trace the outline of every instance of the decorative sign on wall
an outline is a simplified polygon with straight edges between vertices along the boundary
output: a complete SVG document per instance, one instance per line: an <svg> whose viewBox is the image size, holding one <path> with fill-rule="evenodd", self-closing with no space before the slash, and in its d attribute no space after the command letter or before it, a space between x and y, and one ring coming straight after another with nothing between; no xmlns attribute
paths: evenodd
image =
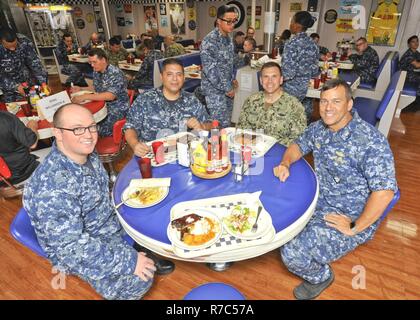
<svg viewBox="0 0 420 320"><path fill-rule="evenodd" d="M166 16L164 17L161 16L160 19L160 26L163 28L167 28L168 26L168 18Z"/></svg>
<svg viewBox="0 0 420 320"><path fill-rule="evenodd" d="M151 29L156 29L158 28L157 23L156 14L156 10L155 6L144 6L145 18L145 28L146 32L153 30Z"/></svg>
<svg viewBox="0 0 420 320"><path fill-rule="evenodd" d="M360 0L340 0L340 4L339 11L340 14L356 14L357 12L357 7L355 7L360 5Z"/></svg>
<svg viewBox="0 0 420 320"><path fill-rule="evenodd" d="M313 34L311 33L316 33L318 30L319 16L319 12L309 12L315 21L313 26L306 31L308 35Z"/></svg>
<svg viewBox="0 0 420 320"><path fill-rule="evenodd" d="M195 30L197 26L196 27L196 23L195 20L191 20L188 22L188 26L190 30Z"/></svg>
<svg viewBox="0 0 420 320"><path fill-rule="evenodd" d="M290 9L289 11L291 12L295 12L302 11L303 4L300 2L292 2L294 3L290 3Z"/></svg>
<svg viewBox="0 0 420 320"><path fill-rule="evenodd" d="M216 17L217 13L217 8L215 6L211 6L210 8L209 6L209 16L212 17Z"/></svg>
<svg viewBox="0 0 420 320"><path fill-rule="evenodd" d="M86 21L89 23L93 23L95 19L93 14L92 13L88 13L86 16Z"/></svg>
<svg viewBox="0 0 420 320"><path fill-rule="evenodd" d="M77 19L76 20L76 27L79 29L84 29L85 27L85 23L83 19L79 18Z"/></svg>
<svg viewBox="0 0 420 320"><path fill-rule="evenodd" d="M181 34L185 34L185 15L184 4L180 3L172 4L171 2L170 7L170 13L171 29L171 33L174 34L180 35Z"/></svg>
<svg viewBox="0 0 420 320"><path fill-rule="evenodd" d="M324 19L326 23L331 24L336 22L338 15L337 11L333 9L329 9L331 10L327 10L324 16Z"/></svg>
<svg viewBox="0 0 420 320"><path fill-rule="evenodd" d="M352 33L356 31L353 28L353 24L352 26L353 19L347 19L341 18L336 20L336 32L339 33Z"/></svg>
<svg viewBox="0 0 420 320"><path fill-rule="evenodd" d="M160 15L164 15L168 14L166 12L166 3L160 3L159 5L160 11Z"/></svg>
<svg viewBox="0 0 420 320"><path fill-rule="evenodd" d="M373 0L369 23L366 35L369 44L388 46L394 46L398 30L405 1L404 0L384 1Z"/></svg>
<svg viewBox="0 0 420 320"><path fill-rule="evenodd" d="M127 13L132 13L132 4L124 4L124 12Z"/></svg>
<svg viewBox="0 0 420 320"><path fill-rule="evenodd" d="M121 27L124 27L125 25L125 18L123 17L116 17L117 21L117 25Z"/></svg>

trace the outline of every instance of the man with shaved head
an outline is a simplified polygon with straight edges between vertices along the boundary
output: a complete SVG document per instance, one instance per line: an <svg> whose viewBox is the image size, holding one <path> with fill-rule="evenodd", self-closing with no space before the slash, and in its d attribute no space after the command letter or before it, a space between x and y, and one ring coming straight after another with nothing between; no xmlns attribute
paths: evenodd
<svg viewBox="0 0 420 320"><path fill-rule="evenodd" d="M110 199L108 187L108 176L94 149L98 138L97 126L89 110L77 104L67 104L58 109L53 118L55 140L51 152L33 174L24 191L23 204L29 215L40 245L53 265L62 272L78 276L89 283L97 292L107 299L139 299L148 291L152 284L155 270L154 262L142 253L138 253L122 239L122 229L117 219Z"/></svg>

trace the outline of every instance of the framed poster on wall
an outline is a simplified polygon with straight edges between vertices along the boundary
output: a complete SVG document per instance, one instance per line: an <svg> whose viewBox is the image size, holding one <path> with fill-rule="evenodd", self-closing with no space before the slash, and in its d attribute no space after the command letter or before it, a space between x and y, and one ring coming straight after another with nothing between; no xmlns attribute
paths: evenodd
<svg viewBox="0 0 420 320"><path fill-rule="evenodd" d="M369 44L384 46L395 46L395 42L405 2L405 0L383 1L373 0L369 20L369 24L367 29L366 38Z"/></svg>
<svg viewBox="0 0 420 320"><path fill-rule="evenodd" d="M170 13L171 33L176 35L185 34L185 12L184 3L180 3L172 4L171 2L170 7Z"/></svg>

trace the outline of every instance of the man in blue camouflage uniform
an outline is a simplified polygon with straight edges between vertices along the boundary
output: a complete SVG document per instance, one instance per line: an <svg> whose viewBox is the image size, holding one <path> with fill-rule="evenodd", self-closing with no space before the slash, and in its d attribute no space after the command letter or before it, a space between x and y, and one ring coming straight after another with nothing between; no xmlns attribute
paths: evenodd
<svg viewBox="0 0 420 320"><path fill-rule="evenodd" d="M318 46L306 35L306 30L312 26L314 22L312 17L307 11L301 11L296 13L291 22L290 29L291 33L295 35L290 41L286 42L282 59L282 68L284 80L283 88L285 92L297 98L304 106L308 122L310 121L313 110L312 99L305 99L309 87L310 79L319 74L319 53Z"/></svg>
<svg viewBox="0 0 420 320"><path fill-rule="evenodd" d="M25 187L23 198L23 204L29 215L40 245L53 265L67 274L76 275L86 281L100 294L107 299L140 299L152 285L155 269L153 261L127 244L122 237L123 231L116 215L109 195L107 174L94 150L98 137L96 125L90 111L80 105L69 104L60 108L54 116L54 134L56 139L51 152L37 169Z"/></svg>
<svg viewBox="0 0 420 320"><path fill-rule="evenodd" d="M129 85L128 85L130 89L140 89L149 88L153 87L153 82L154 64L155 60L158 60L164 58L163 54L158 50L154 49L155 44L154 44L153 40L149 39L145 39L143 43L140 46L138 50L144 52L145 56L144 60L138 72L135 76L134 79L130 80Z"/></svg>
<svg viewBox="0 0 420 320"><path fill-rule="evenodd" d="M200 130L204 129L209 130L211 126L208 115L204 107L193 94L182 90L185 78L182 62L175 58L168 58L163 63L161 76L162 78L162 87L153 89L140 94L134 102L127 115L127 121L124 127L126 140L137 156L143 156L149 152L149 148L144 142L153 140L179 132L185 124L189 128L196 130Z"/></svg>
<svg viewBox="0 0 420 320"><path fill-rule="evenodd" d="M376 81L375 75L379 67L379 57L376 51L372 47L368 45L366 38L362 37L356 41L356 51L358 52L349 56L349 60L351 60L354 65L353 69L360 77L362 82L371 82Z"/></svg>
<svg viewBox="0 0 420 320"><path fill-rule="evenodd" d="M76 65L69 62L68 55L77 54L78 50L77 45L73 41L72 36L68 33L64 33L62 39L59 43L55 50L56 55L58 62L62 68L61 72L69 76L66 82L66 86L72 83L84 87L88 86L84 78L82 67Z"/></svg>
<svg viewBox="0 0 420 320"><path fill-rule="evenodd" d="M372 238L380 223L380 218L397 190L393 155L386 138L373 127L361 119L356 111L352 111L353 102L349 85L344 80L336 79L326 83L322 89L320 104L320 113L322 120L312 124L296 142L287 149L279 166L274 169L274 173L283 182L294 172L290 165L312 151L320 189L318 201L314 214L304 230L292 240L281 248L281 258L291 272L304 279L303 283L294 289L294 294L297 299L314 299L334 281L334 275L329 263L337 260Z"/></svg>
<svg viewBox="0 0 420 320"><path fill-rule="evenodd" d="M212 119L219 120L221 127L229 127L231 124L231 119L233 107L233 101L235 93L234 89L237 85L235 78L235 69L245 65L245 63L235 52L233 41L229 35L233 30L237 21L237 16L234 8L224 5L217 10L217 27L206 36L202 41L200 54L202 65L202 71L201 90L205 97L208 110Z"/></svg>
<svg viewBox="0 0 420 320"><path fill-rule="evenodd" d="M119 120L125 118L129 105L129 99L127 91L127 82L123 73L118 67L108 64L106 53L101 49L92 49L89 53L89 62L94 69L93 80L93 84L94 88L89 87L86 89L95 92L92 94L84 94L79 96L73 97L72 101L75 103L80 103L86 100L99 101L106 101L107 111L108 113L106 118L99 123L99 136L112 136L113 130L113 125ZM73 87L73 92L79 91L81 87Z"/></svg>
<svg viewBox="0 0 420 320"><path fill-rule="evenodd" d="M26 82L31 86L38 84L47 83L47 72L43 66L36 52L34 45L28 38L23 35L14 33L13 29L5 28L0 31L1 44L0 45L0 87L3 92L2 99L6 102L11 102L24 99L25 94L23 88L22 83Z"/></svg>
<svg viewBox="0 0 420 320"><path fill-rule="evenodd" d="M414 70L420 70L420 53L418 50L419 44L419 40L417 36L412 36L407 41L409 48L402 56L399 62L399 68L402 70L407 71L407 78L406 82L417 88L416 99L413 104L405 108L404 107L404 111L408 111L411 109L415 110L419 110L420 106L420 72Z"/></svg>

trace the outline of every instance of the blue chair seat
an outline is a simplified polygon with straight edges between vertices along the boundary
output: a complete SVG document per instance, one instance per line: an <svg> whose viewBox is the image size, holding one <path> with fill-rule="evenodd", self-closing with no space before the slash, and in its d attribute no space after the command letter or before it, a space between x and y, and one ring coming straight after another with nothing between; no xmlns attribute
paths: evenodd
<svg viewBox="0 0 420 320"><path fill-rule="evenodd" d="M376 85L376 81L371 81L373 82L361 82L358 88L360 89L373 90L375 89Z"/></svg>
<svg viewBox="0 0 420 320"><path fill-rule="evenodd" d="M403 89L402 92L403 95L414 96L416 96L417 88L415 84L410 82L406 81Z"/></svg>
<svg viewBox="0 0 420 320"><path fill-rule="evenodd" d="M184 298L184 300L245 300L244 295L235 288L229 285L222 283L208 283L199 286L191 290Z"/></svg>
<svg viewBox="0 0 420 320"><path fill-rule="evenodd" d="M31 224L30 219L25 209L21 208L13 220L10 228L10 232L15 239L22 244L27 247L40 256L45 258L47 257L45 253L39 244L35 231ZM130 246L134 246L134 241L131 237L126 234L123 238Z"/></svg>
<svg viewBox="0 0 420 320"><path fill-rule="evenodd" d="M185 91L193 93L196 88L201 85L201 80L199 79L186 79L184 83L183 88Z"/></svg>
<svg viewBox="0 0 420 320"><path fill-rule="evenodd" d="M381 101L374 100L369 98L357 97L356 99L355 97L353 108L355 108L361 118L372 125L375 126L377 121L376 114L379 107Z"/></svg>

